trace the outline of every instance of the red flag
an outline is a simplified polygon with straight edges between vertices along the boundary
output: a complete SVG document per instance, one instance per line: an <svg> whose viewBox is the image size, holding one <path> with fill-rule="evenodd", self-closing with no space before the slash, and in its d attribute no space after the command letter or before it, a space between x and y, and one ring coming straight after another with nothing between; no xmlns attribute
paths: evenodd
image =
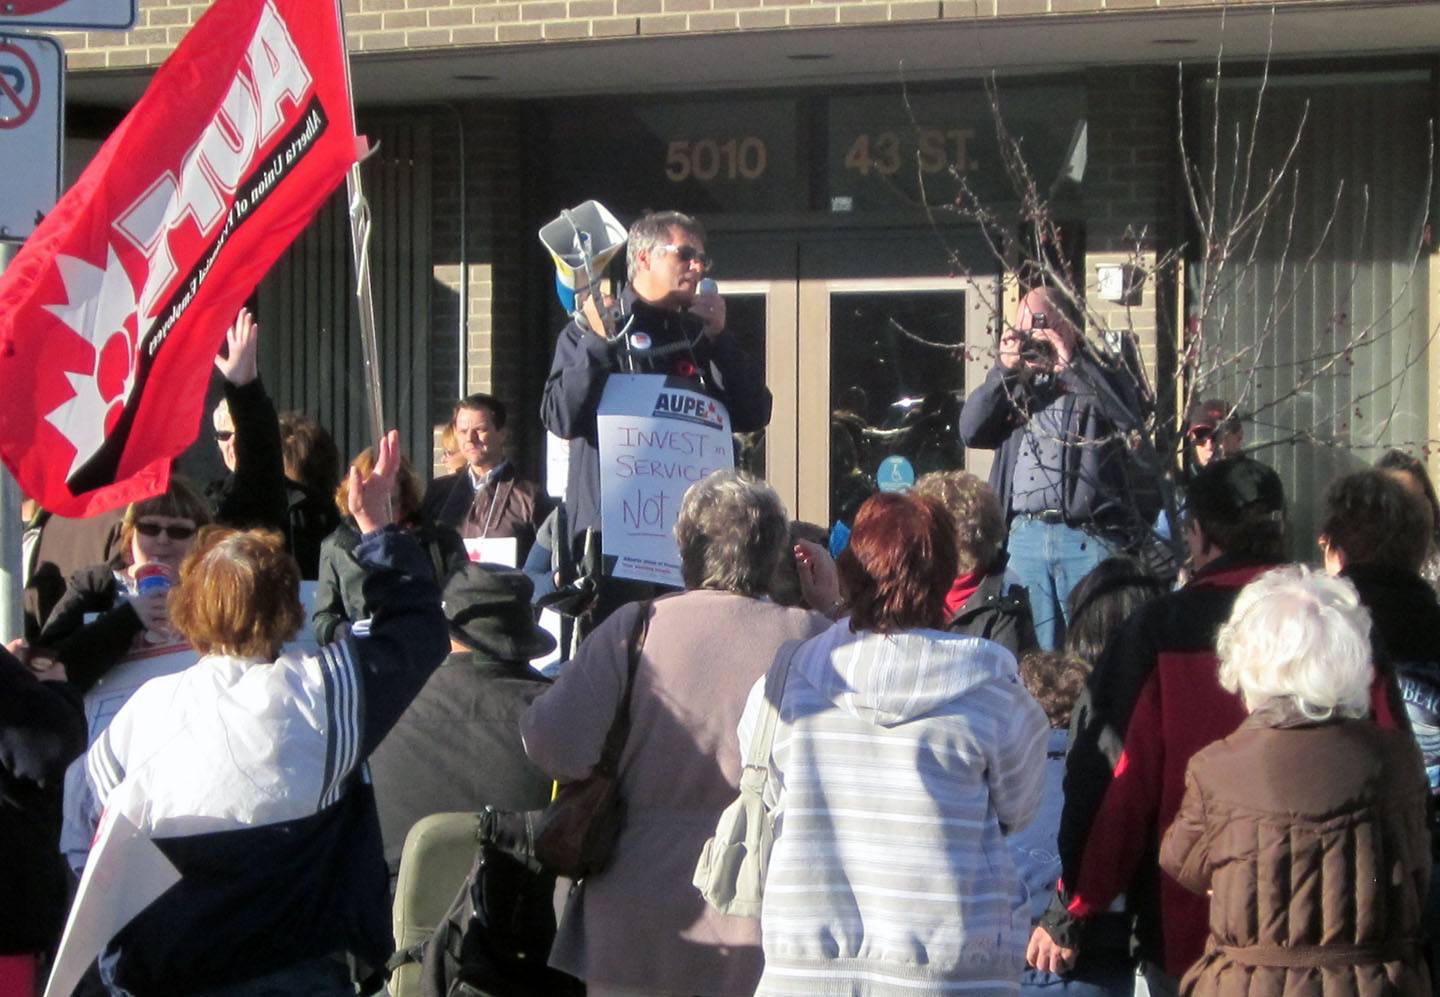
<svg viewBox="0 0 1440 997"><path fill-rule="evenodd" d="M168 484L170 464L196 437L213 360L235 313L269 267L303 229L358 156L337 4L323 0L217 0L158 71L146 93L0 278L0 455L27 493L51 511L68 516L88 515L161 492Z"/></svg>

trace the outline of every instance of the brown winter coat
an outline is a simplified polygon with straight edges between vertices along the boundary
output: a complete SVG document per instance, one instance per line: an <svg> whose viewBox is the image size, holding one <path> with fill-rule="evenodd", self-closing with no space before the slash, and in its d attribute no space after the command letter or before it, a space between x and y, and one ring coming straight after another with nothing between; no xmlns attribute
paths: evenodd
<svg viewBox="0 0 1440 997"><path fill-rule="evenodd" d="M1182 980L1183 994L1255 997L1340 997L1344 995L1429 995L1429 978L1420 947L1420 921L1430 870L1424 774L1416 744L1407 732L1381 730L1368 720L1311 721L1302 717L1289 700L1272 700L1250 715L1235 733L1196 754L1189 765L1184 802L1161 847L1160 864L1189 890L1211 893L1207 951Z"/></svg>

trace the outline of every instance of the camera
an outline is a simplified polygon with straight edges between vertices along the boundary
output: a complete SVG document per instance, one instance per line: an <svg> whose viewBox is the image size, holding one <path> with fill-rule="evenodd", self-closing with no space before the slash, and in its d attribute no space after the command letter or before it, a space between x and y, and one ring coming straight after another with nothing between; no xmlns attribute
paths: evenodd
<svg viewBox="0 0 1440 997"><path fill-rule="evenodd" d="M1058 363L1058 352L1054 343L1048 339L1030 332L1020 343L1018 349L1018 355L1021 362L1029 366L1052 368Z"/></svg>

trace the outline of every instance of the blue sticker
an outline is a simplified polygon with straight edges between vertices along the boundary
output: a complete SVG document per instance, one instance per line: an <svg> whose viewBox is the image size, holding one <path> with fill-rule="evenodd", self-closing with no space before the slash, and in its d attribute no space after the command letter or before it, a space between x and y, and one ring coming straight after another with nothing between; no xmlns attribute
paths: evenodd
<svg viewBox="0 0 1440 997"><path fill-rule="evenodd" d="M876 476L877 485L881 492L903 492L909 490L914 484L916 477L914 469L909 460L902 456L894 455L885 458L880 464Z"/></svg>

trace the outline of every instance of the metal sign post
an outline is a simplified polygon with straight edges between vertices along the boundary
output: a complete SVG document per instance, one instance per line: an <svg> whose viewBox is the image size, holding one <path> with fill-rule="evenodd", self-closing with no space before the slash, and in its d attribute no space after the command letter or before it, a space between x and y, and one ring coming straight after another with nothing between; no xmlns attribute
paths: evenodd
<svg viewBox="0 0 1440 997"><path fill-rule="evenodd" d="M87 28L125 30L134 27L138 18L138 0L0 0L0 24L43 29L82 29Z"/></svg>
<svg viewBox="0 0 1440 997"><path fill-rule="evenodd" d="M32 233L41 218L55 206L62 184L64 52L57 40L39 35L7 34L0 30L0 163L4 163L4 182L0 186L0 240L23 240Z"/></svg>
<svg viewBox="0 0 1440 997"><path fill-rule="evenodd" d="M7 468L0 464L0 642L7 643L24 635L23 602L24 583L22 559L24 525L21 515L21 496L19 487ZM3 272L18 250L18 244L0 242L0 272Z"/></svg>

